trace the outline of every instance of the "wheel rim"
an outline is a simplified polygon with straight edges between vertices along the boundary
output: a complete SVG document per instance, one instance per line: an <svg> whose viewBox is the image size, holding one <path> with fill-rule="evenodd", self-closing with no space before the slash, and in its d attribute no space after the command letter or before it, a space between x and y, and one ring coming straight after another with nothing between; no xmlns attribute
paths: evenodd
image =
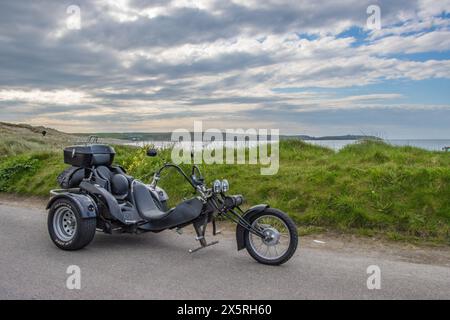
<svg viewBox="0 0 450 320"><path fill-rule="evenodd" d="M65 207L61 207L57 209L53 218L53 228L58 238L64 241L68 241L72 239L76 232L77 226L77 222L75 214L71 208Z"/></svg>
<svg viewBox="0 0 450 320"><path fill-rule="evenodd" d="M255 220L252 224L252 227L262 232L267 237L263 238L250 232L249 235L250 245L255 253L262 258L269 260L275 260L285 255L289 248L290 244L290 233L289 229L284 221L276 216L268 215L264 215Z"/></svg>

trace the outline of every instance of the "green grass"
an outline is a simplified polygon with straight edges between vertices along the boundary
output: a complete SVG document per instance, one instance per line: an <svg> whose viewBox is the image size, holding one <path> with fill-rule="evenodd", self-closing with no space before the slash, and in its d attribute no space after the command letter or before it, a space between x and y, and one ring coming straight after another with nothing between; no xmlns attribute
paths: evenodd
<svg viewBox="0 0 450 320"><path fill-rule="evenodd" d="M450 153L432 152L410 147L396 147L377 141L369 141L347 146L339 152L294 140L280 142L280 170L276 176L261 176L259 165L201 165L204 175L209 183L216 179L228 178L231 186L231 192L245 195L248 204L266 203L285 211L295 220L303 235L326 230L364 235L383 235L396 240L409 240L445 243L450 244ZM0 191L14 193L47 196L50 189L56 187L56 177L66 166L62 163L62 150L41 152L37 148L18 153L14 153L0 159ZM116 146L116 163L120 163L134 176L148 182L154 170L164 163L164 159L170 160L170 150L163 151L157 158L145 157L145 150L124 146ZM160 185L168 191L172 205L183 198L192 195L191 187L177 174L169 171L162 179Z"/></svg>

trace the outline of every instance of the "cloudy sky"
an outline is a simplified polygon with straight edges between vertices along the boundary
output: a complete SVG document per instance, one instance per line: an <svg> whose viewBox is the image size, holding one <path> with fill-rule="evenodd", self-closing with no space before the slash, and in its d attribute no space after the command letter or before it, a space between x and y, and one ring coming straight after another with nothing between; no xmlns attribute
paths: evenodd
<svg viewBox="0 0 450 320"><path fill-rule="evenodd" d="M450 138L450 0L413 0L381 1L343 0L330 1L238 0L230 1L188 0L56 1L0 1L0 120L50 126L70 132L145 131L168 131L178 128L193 129L193 120L204 120L204 127L219 128L278 128L285 134L333 135L340 134L372 134L387 138ZM381 9L381 29L373 28L372 11L368 14L367 7L376 4Z"/></svg>

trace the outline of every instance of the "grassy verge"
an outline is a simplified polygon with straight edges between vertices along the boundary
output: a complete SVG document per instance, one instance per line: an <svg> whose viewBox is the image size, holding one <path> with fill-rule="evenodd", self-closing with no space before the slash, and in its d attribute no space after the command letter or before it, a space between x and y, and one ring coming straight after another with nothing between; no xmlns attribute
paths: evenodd
<svg viewBox="0 0 450 320"><path fill-rule="evenodd" d="M311 233L326 230L367 235L384 235L390 238L445 243L450 244L450 154L427 151L411 147L395 147L374 140L348 146L339 152L297 141L282 141L280 145L280 170L276 176L261 176L259 165L202 165L202 170L208 182L218 179L227 178L231 186L231 192L245 194L248 204L267 203L288 212L301 227L301 233ZM56 177L65 167L60 150L41 151L37 149L27 150L0 158L0 191L5 192L47 196L50 189L56 187ZM116 146L116 163L120 163L134 176L145 181L149 180L153 171L170 157L170 150L166 150L156 158L145 157L145 150L123 146ZM168 191L172 204L192 194L191 188L173 171L162 178L161 185Z"/></svg>

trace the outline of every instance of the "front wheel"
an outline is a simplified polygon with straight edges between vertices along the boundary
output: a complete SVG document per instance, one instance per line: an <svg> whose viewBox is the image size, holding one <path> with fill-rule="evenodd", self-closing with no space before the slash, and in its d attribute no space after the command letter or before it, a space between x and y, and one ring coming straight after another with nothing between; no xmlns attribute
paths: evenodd
<svg viewBox="0 0 450 320"><path fill-rule="evenodd" d="M249 222L253 230L258 230L264 234L263 238L245 229L244 235L246 243L246 248L249 254L257 261L264 264L273 265L279 265L288 261L296 251L298 243L298 233L295 225L291 218L281 211L273 208L268 208L263 211L256 214L251 217Z"/></svg>

